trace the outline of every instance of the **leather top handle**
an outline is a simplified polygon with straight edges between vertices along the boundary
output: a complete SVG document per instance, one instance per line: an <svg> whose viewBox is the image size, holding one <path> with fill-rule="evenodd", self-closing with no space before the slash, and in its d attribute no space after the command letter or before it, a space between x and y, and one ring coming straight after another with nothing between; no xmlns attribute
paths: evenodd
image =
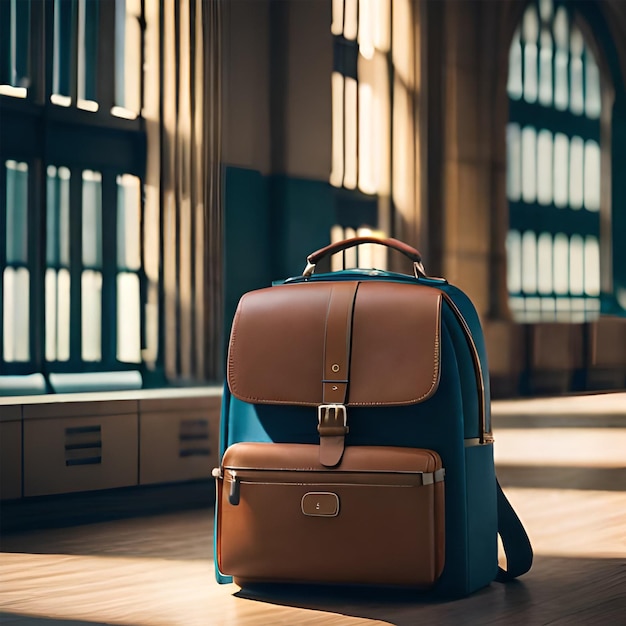
<svg viewBox="0 0 626 626"><path fill-rule="evenodd" d="M414 264L416 275L426 276L422 261L421 253L416 249L401 241L391 238L382 238L371 236L362 236L335 242L312 253L307 258L307 265L303 272L303 276L307 277L312 275L315 269L316 264L322 259L328 256L345 250L352 247L363 244L376 244L383 245L396 250L404 255L411 260Z"/></svg>

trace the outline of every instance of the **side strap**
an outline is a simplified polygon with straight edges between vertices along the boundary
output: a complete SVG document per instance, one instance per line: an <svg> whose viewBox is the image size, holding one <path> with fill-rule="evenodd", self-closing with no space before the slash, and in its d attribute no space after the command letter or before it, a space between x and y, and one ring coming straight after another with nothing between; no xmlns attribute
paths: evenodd
<svg viewBox="0 0 626 626"><path fill-rule="evenodd" d="M498 481L496 479L497 490L498 532L502 541L507 560L507 570L498 567L498 573L495 580L499 582L507 582L527 572L531 568L533 560L533 551L527 534L520 520L502 490Z"/></svg>

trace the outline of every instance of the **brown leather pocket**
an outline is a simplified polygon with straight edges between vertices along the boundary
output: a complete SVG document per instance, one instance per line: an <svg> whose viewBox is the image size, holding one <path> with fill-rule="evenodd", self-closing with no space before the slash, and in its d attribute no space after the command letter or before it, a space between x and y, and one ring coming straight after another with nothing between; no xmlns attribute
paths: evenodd
<svg viewBox="0 0 626 626"><path fill-rule="evenodd" d="M347 448L338 468L329 469L319 464L318 446L299 444L240 443L226 450L218 478L218 562L221 573L234 576L237 580L399 586L426 588L435 583L444 567L444 474L439 456L434 451L409 448L352 446Z"/></svg>

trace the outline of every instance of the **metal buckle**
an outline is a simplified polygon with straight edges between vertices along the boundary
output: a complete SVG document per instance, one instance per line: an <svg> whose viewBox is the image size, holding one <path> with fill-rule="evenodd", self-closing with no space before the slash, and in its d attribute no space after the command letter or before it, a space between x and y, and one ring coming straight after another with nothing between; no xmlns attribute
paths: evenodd
<svg viewBox="0 0 626 626"><path fill-rule="evenodd" d="M346 407L341 404L327 404L318 406L318 426L321 426L323 423L327 425L331 420L336 423L338 420L338 416L342 416L343 427L347 429L347 416Z"/></svg>

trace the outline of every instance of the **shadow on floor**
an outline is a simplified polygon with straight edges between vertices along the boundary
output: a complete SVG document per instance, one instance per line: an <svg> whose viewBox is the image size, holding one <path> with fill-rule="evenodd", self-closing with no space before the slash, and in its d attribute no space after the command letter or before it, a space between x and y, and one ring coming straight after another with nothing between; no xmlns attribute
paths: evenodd
<svg viewBox="0 0 626 626"><path fill-rule="evenodd" d="M417 624L451 624L475 625L496 624L538 626L547 624L560 626L581 625L626 626L626 559L587 559L537 556L532 570L520 580L505 584L496 583L466 598L453 601L434 601L424 597L418 599L413 593L372 590L352 590L317 587L266 587L236 591L235 596L261 602L331 612L355 617L378 620L394 626L413 626Z"/></svg>
<svg viewBox="0 0 626 626"><path fill-rule="evenodd" d="M515 487L550 489L617 491L626 492L626 468L606 468L562 466L532 466L497 464L497 475L502 488Z"/></svg>
<svg viewBox="0 0 626 626"><path fill-rule="evenodd" d="M163 485L123 488L99 491L34 497L17 500L0 502L0 531L3 535L8 532L69 527L108 521L158 515L178 511L189 510L213 506L215 495L215 485L213 479Z"/></svg>

